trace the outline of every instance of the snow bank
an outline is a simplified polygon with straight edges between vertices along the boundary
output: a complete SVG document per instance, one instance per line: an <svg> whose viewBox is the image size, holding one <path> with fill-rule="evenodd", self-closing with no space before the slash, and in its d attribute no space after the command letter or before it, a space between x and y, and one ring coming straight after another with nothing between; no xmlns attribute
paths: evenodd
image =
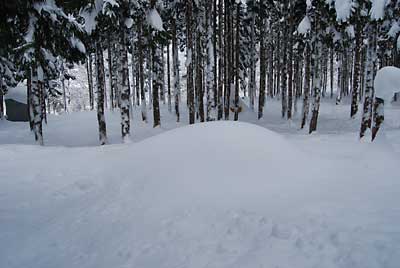
<svg viewBox="0 0 400 268"><path fill-rule="evenodd" d="M391 102L396 92L400 92L400 69L392 66L388 66L381 69L377 72L374 82L375 92L376 90L376 96L384 99L385 103L388 104Z"/></svg>
<svg viewBox="0 0 400 268"><path fill-rule="evenodd" d="M388 155L378 157L387 164L383 166L372 165L376 159L373 155L364 153L357 156L357 161L349 158L333 162L319 155L315 157L296 149L293 144L272 131L246 123L216 122L180 128L135 144L69 149L59 147L47 148L28 146L2 145L0 153L0 239L0 267L26 268L62 268L157 267L161 268L180 267L243 267L336 267L367 268L396 267L400 261L400 213L397 207L400 196L400 183L394 171L399 159Z"/></svg>

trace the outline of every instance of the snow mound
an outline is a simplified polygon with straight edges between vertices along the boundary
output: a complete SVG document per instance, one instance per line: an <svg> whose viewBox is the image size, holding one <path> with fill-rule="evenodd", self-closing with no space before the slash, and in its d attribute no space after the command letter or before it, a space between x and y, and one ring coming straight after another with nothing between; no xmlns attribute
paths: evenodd
<svg viewBox="0 0 400 268"><path fill-rule="evenodd" d="M385 100L385 103L389 104L392 100L395 92L400 92L400 69L392 66L388 66L381 69L377 72L374 82L375 92L376 90L376 96L381 98Z"/></svg>
<svg viewBox="0 0 400 268"><path fill-rule="evenodd" d="M33 146L1 146L0 161L5 168L0 169L0 267L26 268L53 268L166 267L296 267L300 268L319 267L344 267L361 268L396 267L400 260L400 214L397 206L400 194L400 181L392 176L380 176L386 167L369 166L368 176L360 176L351 165L336 170L322 159L300 152L288 141L272 131L246 123L214 122L177 129L135 144L109 146L98 148L40 148ZM388 158L385 164L394 165L398 160Z"/></svg>

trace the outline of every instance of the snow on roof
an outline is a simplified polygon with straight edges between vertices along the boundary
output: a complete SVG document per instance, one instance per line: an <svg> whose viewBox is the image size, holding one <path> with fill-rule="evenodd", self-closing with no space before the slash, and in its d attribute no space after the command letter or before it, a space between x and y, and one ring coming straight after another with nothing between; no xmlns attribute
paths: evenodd
<svg viewBox="0 0 400 268"><path fill-rule="evenodd" d="M19 102L27 104L27 93L26 82L18 84L15 88L10 88L5 96L5 99L12 99Z"/></svg>

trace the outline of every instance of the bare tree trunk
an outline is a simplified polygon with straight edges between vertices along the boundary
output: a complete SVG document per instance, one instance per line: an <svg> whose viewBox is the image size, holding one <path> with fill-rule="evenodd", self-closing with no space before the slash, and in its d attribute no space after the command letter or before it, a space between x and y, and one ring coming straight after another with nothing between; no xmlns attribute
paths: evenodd
<svg viewBox="0 0 400 268"><path fill-rule="evenodd" d="M263 116L263 112L265 103L266 85L266 57L265 52L266 54L265 39L265 33L266 35L265 29L266 25L265 24L265 19L261 19L260 24L260 49L259 53L260 55L260 79L259 94L258 115L258 119L261 119Z"/></svg>
<svg viewBox="0 0 400 268"><path fill-rule="evenodd" d="M302 130L305 126L308 119L309 110L309 106L310 86L311 75L310 70L310 56L311 58L309 44L306 44L305 51L305 68L304 91L303 108L302 113L302 117L301 128Z"/></svg>
<svg viewBox="0 0 400 268"><path fill-rule="evenodd" d="M33 130L35 137L36 142L40 145L44 145L42 129L42 122L43 116L42 118L41 95L41 86L40 84L43 79L43 70L41 66L32 66L32 99L31 97L32 103L32 112Z"/></svg>
<svg viewBox="0 0 400 268"><path fill-rule="evenodd" d="M141 104L141 110L142 120L146 122L147 122L147 110L146 106L147 106L146 100L145 89L144 65L144 51L142 41L143 43L143 35L142 37L143 31L142 31L143 26L142 22L139 18L138 29L138 49L139 73L139 77Z"/></svg>
<svg viewBox="0 0 400 268"><path fill-rule="evenodd" d="M314 62L315 60L313 71L313 88L312 109L312 113L310 123L309 134L317 130L317 126L319 113L321 94L321 72L322 46L321 42L320 37L317 37L314 42ZM317 14L316 19L315 26L315 31L317 35L320 35L321 27L320 23L320 19Z"/></svg>
<svg viewBox="0 0 400 268"><path fill-rule="evenodd" d="M372 136L372 141L374 141L380 128L384 121L384 100L380 98L375 98L375 101L373 105L373 117Z"/></svg>
<svg viewBox="0 0 400 268"><path fill-rule="evenodd" d="M94 108L94 99L93 80L93 76L92 65L93 67L92 57L91 53L89 53L86 61L87 67L88 84L89 92L89 96L90 110L93 110Z"/></svg>
<svg viewBox="0 0 400 268"><path fill-rule="evenodd" d="M250 68L249 73L250 71L249 88L249 98L250 110L254 110L256 94L256 62L257 64L256 55L257 51L256 50L256 41L255 30L256 13L255 15L253 11L251 14L252 17L251 22L250 28L251 26L250 41Z"/></svg>
<svg viewBox="0 0 400 268"><path fill-rule="evenodd" d="M192 20L193 10L193 0L188 0L186 3L186 7L187 29L187 95L189 110L189 123L194 125L195 121L194 91L193 78L193 38L192 34L193 30L193 24Z"/></svg>
<svg viewBox="0 0 400 268"><path fill-rule="evenodd" d="M161 125L160 117L159 98L159 91L162 90L162 65L161 61L162 53L161 49L158 44L153 43L152 52L152 64L153 82L152 80L153 88L152 92L153 96L153 127L156 127Z"/></svg>
<svg viewBox="0 0 400 268"><path fill-rule="evenodd" d="M120 50L119 52L121 61L120 76L121 80L120 89L120 98L121 98L120 102L121 124L121 132L122 138L125 142L127 140L130 134L130 88L128 84L129 71L128 62L128 53L126 45L127 40L126 39L126 34L123 29L121 31L120 43L119 46Z"/></svg>
<svg viewBox="0 0 400 268"><path fill-rule="evenodd" d="M99 128L99 139L101 145L106 145L107 141L106 125L104 113L105 88L104 81L104 67L103 52L101 42L97 40L96 45L96 65L97 87L97 116Z"/></svg>
<svg viewBox="0 0 400 268"><path fill-rule="evenodd" d="M168 111L171 112L172 110L171 90L171 81L170 76L171 78L170 65L170 45L168 42L167 49L167 85L168 103Z"/></svg>
<svg viewBox="0 0 400 268"><path fill-rule="evenodd" d="M26 71L27 83L27 106L28 118L29 122L30 130L33 131L33 108L33 104L32 81L32 68L29 68L27 72Z"/></svg>
<svg viewBox="0 0 400 268"><path fill-rule="evenodd" d="M281 113L283 119L287 114L288 107L287 106L287 52L288 48L287 39L287 32L288 32L285 25L282 26L283 29L282 44L283 52L282 50L281 61L281 97L282 109Z"/></svg>
<svg viewBox="0 0 400 268"><path fill-rule="evenodd" d="M215 84L215 67L214 69L215 62L215 58L214 54L215 50L213 36L213 31L212 18L211 18L213 10L206 4L206 19L207 41L207 48L206 46L207 51L205 79L206 79L206 97L207 99L206 118L207 121L213 121L214 119L213 109L214 105L214 97L215 90L214 92Z"/></svg>
<svg viewBox="0 0 400 268"><path fill-rule="evenodd" d="M358 111L358 104L360 85L361 58L362 40L362 35L361 30L360 23L358 23L356 33L355 53L354 66L354 76L353 81L352 96L351 111L351 115L350 113L351 118L354 118Z"/></svg>
<svg viewBox="0 0 400 268"><path fill-rule="evenodd" d="M239 81L240 75L240 24L240 5L241 7L240 1L238 4L237 2L236 27L236 45L235 49L236 53L235 70L236 71L235 76L235 87L234 106L234 121L238 121L239 117L239 89L240 79Z"/></svg>
<svg viewBox="0 0 400 268"><path fill-rule="evenodd" d="M224 57L225 59L224 52L224 46L223 29L224 31L223 22L223 14L224 16L223 7L223 1L219 0L218 11L219 16L218 14L219 19L218 21L219 25L218 28L219 50L218 74L218 86L217 103L218 115L216 119L221 120L223 116L223 105L224 77L225 73L224 68Z"/></svg>
<svg viewBox="0 0 400 268"><path fill-rule="evenodd" d="M368 44L367 51L366 74L366 86L364 96L363 112L361 125L360 132L360 138L363 138L367 129L371 127L371 110L370 108L372 104L373 90L374 84L373 86L374 76L374 65L376 58L375 35L375 25L371 24L368 27Z"/></svg>
<svg viewBox="0 0 400 268"><path fill-rule="evenodd" d="M179 107L180 101L180 86L179 57L178 42L176 28L176 18L172 23L172 50L173 64L174 86L174 97L175 111L177 119L177 122L180 122L180 111Z"/></svg>
<svg viewBox="0 0 400 268"><path fill-rule="evenodd" d="M3 91L3 79L0 73L0 120L3 120L5 116L4 101L4 95L5 95Z"/></svg>
<svg viewBox="0 0 400 268"><path fill-rule="evenodd" d="M107 50L108 54L108 67L109 75L110 95L110 107L112 111L115 107L115 99L114 95L116 90L115 90L117 86L116 85L116 78L113 72L114 64L116 64L116 60L113 59L117 57L116 56L112 56L114 48L114 43L112 42L110 37L108 37L108 46Z"/></svg>
<svg viewBox="0 0 400 268"><path fill-rule="evenodd" d="M289 48L288 55L288 62L287 66L288 70L288 92L287 113L287 119L290 120L292 119L293 96L293 30L294 32L293 22L292 7L290 3L289 18L289 31L288 36L289 40L288 44L289 44L288 50Z"/></svg>

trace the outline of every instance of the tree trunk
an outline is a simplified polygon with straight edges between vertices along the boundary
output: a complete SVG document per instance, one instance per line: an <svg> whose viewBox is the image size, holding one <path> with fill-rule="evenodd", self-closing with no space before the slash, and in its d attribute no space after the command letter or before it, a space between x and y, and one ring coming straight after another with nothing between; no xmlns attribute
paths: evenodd
<svg viewBox="0 0 400 268"><path fill-rule="evenodd" d="M256 94L256 62L257 64L256 53L257 55L256 46L255 25L256 15L252 11L251 16L251 18L252 16L250 28L251 28L250 39L250 68L249 73L250 71L249 86L249 99L250 109L254 111L255 100Z"/></svg>
<svg viewBox="0 0 400 268"><path fill-rule="evenodd" d="M212 10L206 4L206 18L207 40L207 53L205 78L206 80L206 96L207 100L206 109L206 121L213 121L214 119L213 109L214 103L214 88L215 80L214 73L215 75L214 65L215 61L214 52L215 51L213 39L213 32L212 17L211 19L212 14Z"/></svg>
<svg viewBox="0 0 400 268"><path fill-rule="evenodd" d="M301 128L302 130L305 126L308 119L309 110L309 106L310 86L310 81L311 77L310 68L310 62L311 58L310 51L310 45L306 43L305 52L305 57L304 62L305 60L305 65L304 70L305 68L304 89L303 107L302 114ZM314 60L313 63L314 65Z"/></svg>
<svg viewBox="0 0 400 268"><path fill-rule="evenodd" d="M106 125L104 111L105 90L104 77L104 67L103 52L102 47L100 41L96 41L96 65L97 87L97 116L99 128L99 139L101 145L105 145L107 142Z"/></svg>
<svg viewBox="0 0 400 268"><path fill-rule="evenodd" d="M92 65L93 67L92 57L91 53L89 53L86 61L87 65L88 86L89 90L89 98L90 110L93 110L94 108L94 99L93 80L93 76Z"/></svg>
<svg viewBox="0 0 400 268"><path fill-rule="evenodd" d="M356 33L355 53L354 62L354 70L353 85L352 92L351 113L351 118L354 118L358 111L358 102L360 85L361 59L362 39L362 35L361 30L360 23L358 23Z"/></svg>
<svg viewBox="0 0 400 268"><path fill-rule="evenodd" d="M41 66L33 66L32 69L32 105L32 114L33 130L35 137L36 142L40 145L44 145L42 129L42 122L43 116L42 118L41 95L41 83L43 79L43 70Z"/></svg>
<svg viewBox="0 0 400 268"><path fill-rule="evenodd" d="M0 73L0 120L3 120L5 115L4 102L4 95L5 95L3 91L3 79Z"/></svg>
<svg viewBox="0 0 400 268"><path fill-rule="evenodd" d="M288 55L288 61L287 65L288 71L288 92L287 113L287 119L290 120L292 119L293 96L293 37L293 18L292 11L290 8L289 21L289 31L288 36L289 40L288 44L289 44L288 50L289 48Z"/></svg>
<svg viewBox="0 0 400 268"><path fill-rule="evenodd" d="M172 110L171 90L171 81L170 76L171 78L170 65L170 45L168 42L167 49L167 85L168 103L168 111L171 112Z"/></svg>
<svg viewBox="0 0 400 268"><path fill-rule="evenodd" d="M371 24L368 27L368 45L367 49L366 72L366 86L364 94L364 98L363 111L361 126L360 131L360 138L363 138L367 129L371 127L371 110L370 108L372 104L373 89L374 85L373 86L374 80L374 64L376 59L375 34L375 25Z"/></svg>
<svg viewBox="0 0 400 268"><path fill-rule="evenodd" d="M309 133L311 133L317 130L317 126L319 113L321 93L321 63L322 55L321 57L322 49L322 42L318 36L314 42L314 60L313 77L313 88L312 109L312 113L310 122ZM317 36L321 35L320 30L321 32L320 25L320 18L317 17L315 24L316 31Z"/></svg>
<svg viewBox="0 0 400 268"><path fill-rule="evenodd" d="M147 123L147 114L145 88L144 66L144 50L142 42L142 38L143 38L142 34L142 29L143 25L141 20L139 18L138 29L138 56L139 66L138 70L139 74L139 78L141 103L141 110L142 120Z"/></svg>
<svg viewBox="0 0 400 268"><path fill-rule="evenodd" d="M187 97L189 112L189 124L194 124L195 122L194 91L193 78L193 35L192 37L193 29L192 17L193 13L193 0L188 0L186 3L186 8L187 30L187 85Z"/></svg>
<svg viewBox="0 0 400 268"><path fill-rule="evenodd" d="M265 36L266 32L265 31L265 19L261 19L260 26L260 52L259 50L260 58L260 77L259 96L258 115L258 119L261 119L263 116L263 112L265 103L266 85L266 57Z"/></svg>
<svg viewBox="0 0 400 268"><path fill-rule="evenodd" d="M285 25L282 26L283 29L282 44L282 49L283 49L281 57L281 97L282 109L281 114L284 119L287 114L287 109L288 111L287 104L287 52L288 48L287 39L287 32L288 32Z"/></svg>
<svg viewBox="0 0 400 268"><path fill-rule="evenodd" d="M161 64L162 51L158 44L153 43L152 50L152 69L153 79L152 83L153 87L152 91L153 99L153 126L154 128L161 125L160 117L159 98L159 93L161 89L162 91L162 62Z"/></svg>
<svg viewBox="0 0 400 268"><path fill-rule="evenodd" d="M119 53L121 62L120 75L121 80L120 85L120 102L121 124L121 132L122 138L125 142L129 138L130 132L130 88L128 84L129 71L128 64L128 53L126 45L127 40L126 39L126 33L121 29L121 35L119 47L120 49Z"/></svg>
<svg viewBox="0 0 400 268"><path fill-rule="evenodd" d="M235 49L236 53L235 68L235 86L234 107L234 121L238 121L239 117L239 91L240 79L239 81L240 75L240 5L241 7L240 1L238 4L237 2L236 21L236 45Z"/></svg>
<svg viewBox="0 0 400 268"><path fill-rule="evenodd" d="M176 18L174 19L172 23L172 52L173 62L174 88L174 101L175 111L177 119L177 122L180 122L180 111L179 107L180 101L180 75L179 64L180 66L179 59L179 52L177 35L176 28Z"/></svg>
<svg viewBox="0 0 400 268"><path fill-rule="evenodd" d="M223 1L219 0L218 11L218 18L219 16L218 25L219 23L218 28L219 50L218 72L218 86L217 103L218 115L216 119L221 120L223 116L223 107L224 75L225 74L224 67L224 51L223 24L223 14L224 16L223 7Z"/></svg>

